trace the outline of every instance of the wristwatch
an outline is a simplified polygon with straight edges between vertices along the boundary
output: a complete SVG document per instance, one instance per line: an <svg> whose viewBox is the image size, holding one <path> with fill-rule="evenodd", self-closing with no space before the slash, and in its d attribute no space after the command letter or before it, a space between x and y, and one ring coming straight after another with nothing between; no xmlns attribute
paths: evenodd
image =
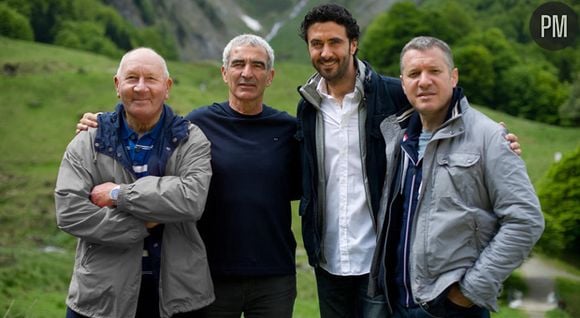
<svg viewBox="0 0 580 318"><path fill-rule="evenodd" d="M117 204L118 197L120 189L120 185L118 185L116 186L110 190L109 195L112 201L114 206L118 205Z"/></svg>

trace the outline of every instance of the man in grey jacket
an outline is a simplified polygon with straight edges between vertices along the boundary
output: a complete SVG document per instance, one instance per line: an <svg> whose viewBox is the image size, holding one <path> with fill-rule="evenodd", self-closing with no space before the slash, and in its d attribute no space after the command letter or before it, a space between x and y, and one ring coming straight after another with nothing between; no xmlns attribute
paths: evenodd
<svg viewBox="0 0 580 318"><path fill-rule="evenodd" d="M504 137L505 130L481 113L470 107L458 84L458 70L454 68L451 51L444 41L429 37L418 37L410 41L403 49L401 55L401 78L404 91L413 108L395 116L388 117L381 124L381 130L386 141L387 169L379 217L379 237L371 271L371 294L385 294L393 317L489 317L489 310L498 311L497 299L502 283L523 261L539 238L544 228L544 222L538 199L527 175L524 163L510 148Z"/></svg>
<svg viewBox="0 0 580 318"><path fill-rule="evenodd" d="M114 79L117 94L121 101L113 112L100 115L98 128L78 134L67 147L59 171L55 192L57 224L60 229L78 238L74 269L67 299L67 317L197 317L199 309L211 303L214 297L205 248L195 225L204 209L211 176L210 155L210 143L199 128L173 113L170 107L165 104L172 84L164 59L151 49L139 48L127 53L122 59Z"/></svg>

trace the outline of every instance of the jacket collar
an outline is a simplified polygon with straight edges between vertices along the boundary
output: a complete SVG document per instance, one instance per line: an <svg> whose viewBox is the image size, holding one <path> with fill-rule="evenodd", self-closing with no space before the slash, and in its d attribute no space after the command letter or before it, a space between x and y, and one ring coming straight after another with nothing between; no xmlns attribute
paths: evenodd
<svg viewBox="0 0 580 318"><path fill-rule="evenodd" d="M122 103L118 103L114 112L108 112L102 113L97 117L98 125L94 142L94 146L96 151L112 157L117 160L129 171L133 172L130 158L124 148L121 137L124 107ZM189 122L182 117L174 114L172 110L168 105L164 104L164 113L162 127L156 142L158 151L163 151L159 156L161 163L160 168L163 167L168 157L184 138L188 137L189 131Z"/></svg>
<svg viewBox="0 0 580 318"><path fill-rule="evenodd" d="M319 108L322 101L322 98L318 92L317 87L319 83L322 79L322 76L317 72L311 76L303 86L298 87L298 91L302 97L316 108ZM356 73L355 90L359 91L364 98L365 94L365 88L369 86L368 84L370 81L373 73L371 68L369 64L356 58L355 59Z"/></svg>
<svg viewBox="0 0 580 318"><path fill-rule="evenodd" d="M438 129L446 125L460 116L467 106L467 101L463 93L463 89L460 87L455 87L453 90L451 101L448 108L445 120L442 124ZM413 108L409 108L411 109L401 110L397 115L397 121L402 128L410 128L410 124L413 117L419 118L418 114ZM419 129L422 127L419 119Z"/></svg>

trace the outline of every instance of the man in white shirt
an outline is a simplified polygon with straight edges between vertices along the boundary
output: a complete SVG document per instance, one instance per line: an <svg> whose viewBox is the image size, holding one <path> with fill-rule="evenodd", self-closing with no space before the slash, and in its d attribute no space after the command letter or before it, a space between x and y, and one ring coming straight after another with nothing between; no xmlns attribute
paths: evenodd
<svg viewBox="0 0 580 318"><path fill-rule="evenodd" d="M384 297L368 298L366 294L371 261L376 244L374 220L378 207L385 171L385 144L380 132L379 124L385 117L410 107L405 97L398 79L383 77L372 71L369 65L356 58L359 28L356 21L345 8L333 3L313 8L305 17L302 23L302 38L306 41L312 62L317 72L299 91L302 97L298 107L298 116L299 127L297 135L301 145L303 172L303 195L300 207L302 217L303 237L310 264L315 268L321 317L378 317L386 315Z"/></svg>
<svg viewBox="0 0 580 318"><path fill-rule="evenodd" d="M385 77L374 72L369 65L356 57L360 32L357 22L344 7L334 4L324 4L311 9L305 16L301 26L301 36L306 42L313 66L317 72L299 90L302 98L299 103L297 112L298 126L297 137L300 143L303 179L303 194L300 205L303 239L310 263L315 269L321 318L383 317L387 315L385 299L382 294L372 298L367 296L370 268L376 244L376 220L386 169L386 158L385 143L380 130L380 124L385 117L409 110L410 105L405 96L398 78ZM512 148L519 152L518 138L511 134Z"/></svg>

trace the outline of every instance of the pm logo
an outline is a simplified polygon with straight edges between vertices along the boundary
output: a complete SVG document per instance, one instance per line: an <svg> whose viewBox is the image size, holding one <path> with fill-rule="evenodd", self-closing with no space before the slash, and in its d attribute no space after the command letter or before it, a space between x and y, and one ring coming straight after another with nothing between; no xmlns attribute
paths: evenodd
<svg viewBox="0 0 580 318"><path fill-rule="evenodd" d="M529 25L531 35L535 42L543 48L549 50L559 50L574 44L579 27L578 22L578 16L570 7L563 3L559 2L547 2L538 7L532 14Z"/></svg>

